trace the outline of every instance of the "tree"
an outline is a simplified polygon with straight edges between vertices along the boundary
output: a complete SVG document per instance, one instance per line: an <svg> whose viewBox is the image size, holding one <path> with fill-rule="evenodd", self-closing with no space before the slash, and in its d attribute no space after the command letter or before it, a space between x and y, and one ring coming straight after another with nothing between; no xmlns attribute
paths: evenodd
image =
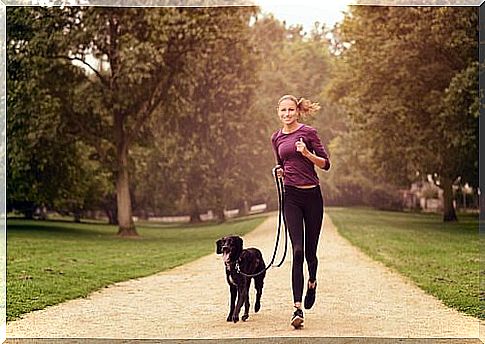
<svg viewBox="0 0 485 344"><path fill-rule="evenodd" d="M47 207L66 213L78 215L85 205L88 197L94 202L96 197L88 194L88 189L93 188L99 177L97 173L98 166L87 163L86 148L69 133L68 125L64 119L67 114L63 102L79 84L83 79L83 75L73 66L62 61L49 61L36 57L46 49L36 38L36 18L31 8L8 8L7 51L7 103L8 109L7 124L7 169L8 173L7 184L7 206L22 211L28 217L32 217L36 207ZM61 16L49 18L52 27L58 25L65 19ZM63 96L57 93L55 85L62 83ZM102 197L102 192L98 190L97 196Z"/></svg>
<svg viewBox="0 0 485 344"><path fill-rule="evenodd" d="M472 8L405 8L360 6L352 8L342 24L336 28L339 68L329 92L332 97L339 100L351 117L352 121L350 130L358 132L363 138L361 144L372 151L371 161L373 169L378 172L382 181L404 186L414 179L417 173L436 175L446 196L452 193L451 185L461 171L455 168L459 165L472 168L477 160L457 150L447 150L445 155L442 147L449 147L452 137L471 149L476 139L473 135L477 121L472 120L477 116L469 113L470 105L468 101L461 102L462 108L453 112L461 114L462 131L448 126L445 95L455 77L467 70L476 59L477 11ZM451 197L445 196L444 211L444 220L456 220ZM449 165L450 159L461 163ZM453 174L448 170L454 165Z"/></svg>
<svg viewBox="0 0 485 344"><path fill-rule="evenodd" d="M254 49L254 44L249 25L250 19L254 14L255 8L220 8L212 10L212 20L220 28L220 32L211 43L208 54L190 62L195 77L194 85L183 98L191 99L190 104L185 104L186 114L180 119L177 129L178 134L174 144L174 153L177 157L177 169L182 176L183 195L192 222L200 221L199 215L204 210L213 209L220 222L225 220L224 210L246 196L249 185L259 186L258 170L253 168L258 158L258 149L254 149L253 128L259 126L260 121L257 114L251 112L250 105L253 101L256 83L255 71L259 58ZM252 172L249 179L248 171Z"/></svg>
<svg viewBox="0 0 485 344"><path fill-rule="evenodd" d="M270 16L258 17L253 29L258 43L257 48L265 58L259 69L259 78L258 95L255 100L253 110L265 121L261 128L261 145L267 149L260 155L261 169L266 171L265 195L274 195L274 187L272 179L269 173L275 162L270 143L271 135L281 124L276 114L276 102L285 93L293 94L298 97L304 97L320 103L322 108L315 118L305 119L307 123L316 126L326 145L342 125L340 118L340 113L326 98L323 92L333 73L333 65L329 49L330 45L326 37L328 30L317 22L311 33L305 33L301 26L290 27ZM266 198L266 202L276 207L276 197Z"/></svg>
<svg viewBox="0 0 485 344"><path fill-rule="evenodd" d="M137 235L132 218L132 211L129 174L129 151L145 135L153 121L165 124L163 130L168 131L171 125L177 121L182 91L191 86L193 77L188 61L193 61L205 54L212 41L217 38L218 26L213 23L211 8L103 8L99 7L81 8L50 9L34 8L27 14L35 20L32 24L31 36L19 39L38 46L46 45L44 49L34 50L34 55L47 60L76 61L93 73L85 76L84 83L69 95L73 96L63 100L67 122L73 134L96 149L96 158L111 171L115 179L119 235ZM97 64L91 57L97 58Z"/></svg>

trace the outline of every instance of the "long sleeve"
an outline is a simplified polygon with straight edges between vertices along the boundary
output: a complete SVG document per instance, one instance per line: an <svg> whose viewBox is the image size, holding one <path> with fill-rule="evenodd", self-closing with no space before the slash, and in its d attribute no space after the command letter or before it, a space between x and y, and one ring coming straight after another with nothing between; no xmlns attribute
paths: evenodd
<svg viewBox="0 0 485 344"><path fill-rule="evenodd" d="M272 135L271 140L272 145L274 156L275 156L275 160L278 165L283 166L283 163L281 158L278 153L278 148L276 144L276 139L278 132L276 132Z"/></svg>
<svg viewBox="0 0 485 344"><path fill-rule="evenodd" d="M316 129L314 129L309 132L308 138L311 146L310 149L314 151L312 152L319 157L326 159L327 163L326 164L322 169L328 171L330 168L330 162L329 155L327 151L321 142L321 141L317 133Z"/></svg>

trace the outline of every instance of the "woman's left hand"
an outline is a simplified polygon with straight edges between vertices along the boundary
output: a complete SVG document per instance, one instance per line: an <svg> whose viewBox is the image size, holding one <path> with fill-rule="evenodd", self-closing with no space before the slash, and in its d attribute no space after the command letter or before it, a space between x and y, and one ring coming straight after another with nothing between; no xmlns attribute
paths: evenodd
<svg viewBox="0 0 485 344"><path fill-rule="evenodd" d="M308 152L307 148L305 143L304 143L302 138L300 138L300 140L295 142L296 150L302 154L302 155L306 156L306 155Z"/></svg>

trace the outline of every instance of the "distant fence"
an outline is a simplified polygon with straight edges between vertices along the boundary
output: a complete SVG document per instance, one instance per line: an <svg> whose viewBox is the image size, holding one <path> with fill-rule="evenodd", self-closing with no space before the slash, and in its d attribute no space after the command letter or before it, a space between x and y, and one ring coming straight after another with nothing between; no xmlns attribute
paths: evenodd
<svg viewBox="0 0 485 344"><path fill-rule="evenodd" d="M148 218L142 218L138 216L133 216L134 222L141 221L172 223L182 223L190 221L190 215L174 215L172 216L148 216ZM71 216L68 214L61 214L55 211L50 211L44 208L44 209L37 208L33 213L34 218L55 219L61 218L65 216ZM105 221L109 220L104 211L98 210L90 210L83 212L82 217L83 218ZM268 210L268 207L266 203L251 205L248 211L248 215L262 213ZM232 218L240 215L240 209L230 209L228 210L224 210L224 214L226 218ZM209 210L206 214L200 214L200 219L203 221L208 221L216 219L216 216L213 211ZM10 212L10 216L21 216L21 213L14 209L13 212Z"/></svg>
<svg viewBox="0 0 485 344"><path fill-rule="evenodd" d="M177 223L182 222L190 222L190 215L180 215L178 216L156 216L148 217L148 221L155 222ZM267 204L263 203L264 204L259 204L251 206L249 210L249 214L254 214L261 213L267 210ZM215 219L215 215L210 209L207 213L199 215L202 221L207 221ZM229 210L225 210L224 214L226 218L230 218L238 216L240 211L239 209L233 209ZM136 223L140 219L135 216L133 218Z"/></svg>

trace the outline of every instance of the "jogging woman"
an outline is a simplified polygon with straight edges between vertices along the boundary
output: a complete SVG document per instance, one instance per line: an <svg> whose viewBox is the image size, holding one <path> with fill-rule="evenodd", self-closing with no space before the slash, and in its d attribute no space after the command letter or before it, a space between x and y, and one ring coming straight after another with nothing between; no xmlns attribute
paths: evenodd
<svg viewBox="0 0 485 344"><path fill-rule="evenodd" d="M300 122L301 117L310 115L321 108L318 104L303 98L298 99L291 95L285 95L278 100L277 112L283 127L271 135L272 144L276 159L278 176L283 178L284 184L284 213L292 245L293 256L292 265L292 282L293 298L295 310L291 319L291 325L299 329L303 324L304 318L301 306L304 285L303 268L304 258L307 262L309 276L304 303L305 309L309 309L314 305L317 284L316 277L318 263L317 254L317 247L323 219L323 200L315 167L325 170L329 170L330 166L329 156L314 128Z"/></svg>

